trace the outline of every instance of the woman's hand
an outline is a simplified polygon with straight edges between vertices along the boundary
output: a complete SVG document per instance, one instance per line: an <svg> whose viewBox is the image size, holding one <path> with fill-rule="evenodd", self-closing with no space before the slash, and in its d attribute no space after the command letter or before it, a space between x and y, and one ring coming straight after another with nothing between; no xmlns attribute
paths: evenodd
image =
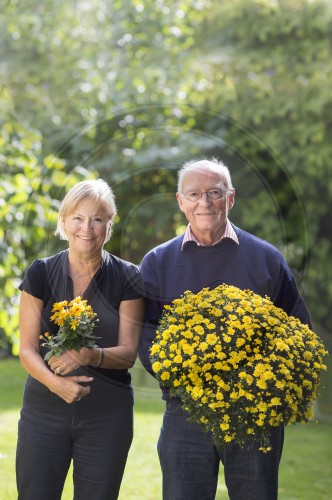
<svg viewBox="0 0 332 500"><path fill-rule="evenodd" d="M63 378L61 377L54 378L54 382L48 387L50 391L56 394L66 402L69 404L80 401L84 397L90 393L91 389L90 385L81 385L82 383L86 384L93 381L93 377L83 376L71 376Z"/></svg>
<svg viewBox="0 0 332 500"><path fill-rule="evenodd" d="M82 348L80 351L72 350L67 351L59 356L53 356L47 361L52 371L57 375L65 376L71 373L82 366L87 365L86 348Z"/></svg>

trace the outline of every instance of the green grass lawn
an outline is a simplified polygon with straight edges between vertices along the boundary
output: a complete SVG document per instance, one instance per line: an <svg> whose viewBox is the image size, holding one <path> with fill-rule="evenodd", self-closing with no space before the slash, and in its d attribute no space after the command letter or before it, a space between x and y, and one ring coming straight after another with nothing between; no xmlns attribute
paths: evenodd
<svg viewBox="0 0 332 500"><path fill-rule="evenodd" d="M287 428L284 452L280 469L279 500L329 500L332 496L332 425L321 422L317 424L297 425ZM134 373L135 405L135 436L130 452L120 494L120 500L161 500L161 476L156 448L162 418L163 406L159 392L152 378L147 387L141 387L142 377L139 371ZM17 360L0 360L0 498L4 500L15 500L17 496L15 482L15 453L17 425L25 375ZM228 498L223 479L222 466L216 500L223 500ZM71 476L68 478L62 500L72 500Z"/></svg>

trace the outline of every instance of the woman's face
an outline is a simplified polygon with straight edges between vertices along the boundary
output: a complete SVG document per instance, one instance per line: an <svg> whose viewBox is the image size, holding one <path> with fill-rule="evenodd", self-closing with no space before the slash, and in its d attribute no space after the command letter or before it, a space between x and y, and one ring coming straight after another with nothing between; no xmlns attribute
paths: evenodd
<svg viewBox="0 0 332 500"><path fill-rule="evenodd" d="M79 254L92 257L101 251L108 236L111 229L111 217L104 204L90 199L87 199L80 202L73 212L66 215L63 219L63 225L67 235L69 243L69 248Z"/></svg>

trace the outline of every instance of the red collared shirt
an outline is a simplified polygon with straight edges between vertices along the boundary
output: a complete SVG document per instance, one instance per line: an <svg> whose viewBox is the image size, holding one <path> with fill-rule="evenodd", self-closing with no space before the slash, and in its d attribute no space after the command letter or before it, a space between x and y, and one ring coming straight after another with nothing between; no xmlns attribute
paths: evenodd
<svg viewBox="0 0 332 500"><path fill-rule="evenodd" d="M225 238L229 238L233 240L236 244L239 244L238 238L229 220L230 219L227 219L225 231L224 232L220 239L212 245L212 246L218 243L223 239ZM196 244L200 246L204 246L204 245L197 241L191 230L190 224L188 224L184 236L181 249L182 251L183 247L187 242L192 241L196 242Z"/></svg>

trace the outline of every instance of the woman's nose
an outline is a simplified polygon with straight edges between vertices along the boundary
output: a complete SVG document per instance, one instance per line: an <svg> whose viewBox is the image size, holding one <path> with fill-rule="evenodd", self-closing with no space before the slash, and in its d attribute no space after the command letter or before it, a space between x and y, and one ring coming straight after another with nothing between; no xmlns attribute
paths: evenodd
<svg viewBox="0 0 332 500"><path fill-rule="evenodd" d="M92 229L93 225L92 220L88 218L86 219L84 219L82 225L83 229L88 230Z"/></svg>

